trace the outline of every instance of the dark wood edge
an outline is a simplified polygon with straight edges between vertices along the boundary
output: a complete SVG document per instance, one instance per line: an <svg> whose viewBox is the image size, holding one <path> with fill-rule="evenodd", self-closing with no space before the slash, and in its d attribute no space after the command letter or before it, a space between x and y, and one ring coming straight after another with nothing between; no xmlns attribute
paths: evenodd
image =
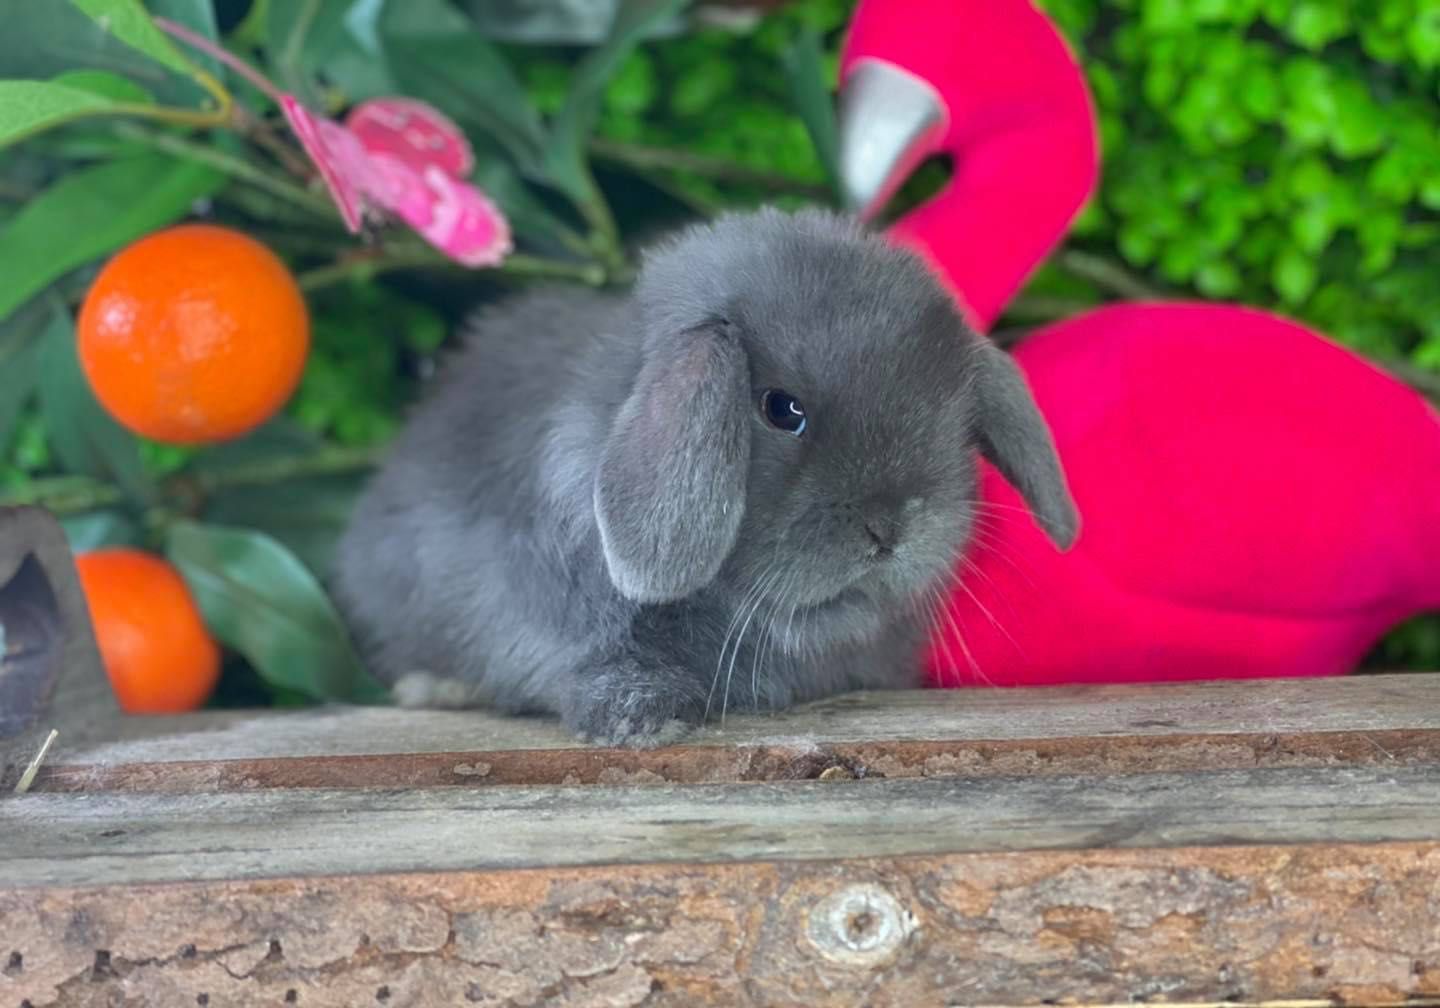
<svg viewBox="0 0 1440 1008"><path fill-rule="evenodd" d="M1413 1006L1440 1002L1440 842L997 853L826 861L612 866L31 890L0 890L0 999L33 1007L90 1005L147 996L175 1004L486 1004L498 1008L534 1004L644 1005L853 1006L859 990L871 1006L1305 1002Z"/></svg>
<svg viewBox="0 0 1440 1008"><path fill-rule="evenodd" d="M405 788L568 785L625 785L734 783L841 778L848 779L945 776L1016 776L1197 771L1260 767L1353 766L1440 763L1440 729L1247 734L1182 734L1013 740L933 740L817 743L810 745L677 746L654 750L591 748L410 753L96 764L59 764L42 767L32 790L39 792L140 791L190 793L277 788Z"/></svg>

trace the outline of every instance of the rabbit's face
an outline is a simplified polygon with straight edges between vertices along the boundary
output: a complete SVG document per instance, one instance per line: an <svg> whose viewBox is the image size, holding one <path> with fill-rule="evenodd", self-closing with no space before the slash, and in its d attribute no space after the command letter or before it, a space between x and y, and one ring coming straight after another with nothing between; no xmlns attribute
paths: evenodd
<svg viewBox="0 0 1440 1008"><path fill-rule="evenodd" d="M735 546L715 585L737 605L753 606L788 651L867 635L900 607L938 603L938 589L952 569L972 530L977 473L969 339L953 306L917 264L869 243L822 248L799 242L774 264L797 282L737 284L725 316L744 345L749 362L750 459L744 518Z"/></svg>
<svg viewBox="0 0 1440 1008"><path fill-rule="evenodd" d="M646 361L611 430L597 480L596 511L610 575L623 594L640 601L669 601L702 592L741 618L767 622L787 650L815 648L872 635L903 606L925 605L952 570L974 527L978 453L987 456L1013 481L1055 541L1067 545L1075 533L1075 516L1047 431L1012 361L966 328L953 302L921 261L847 220L828 213L764 213L731 217L688 233L650 256L637 290L645 327Z"/></svg>

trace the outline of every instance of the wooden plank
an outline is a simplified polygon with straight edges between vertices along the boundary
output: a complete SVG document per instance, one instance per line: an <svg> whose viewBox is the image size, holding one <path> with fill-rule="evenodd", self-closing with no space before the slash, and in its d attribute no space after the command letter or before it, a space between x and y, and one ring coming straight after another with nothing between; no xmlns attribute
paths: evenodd
<svg viewBox="0 0 1440 1008"><path fill-rule="evenodd" d="M0 877L13 886L80 885L417 871L548 867L627 863L893 857L994 851L1262 844L1440 842L1440 764L1387 768L1267 769L1182 774L818 782L721 787L275 790L206 795L134 793L32 794L0 802Z"/></svg>
<svg viewBox="0 0 1440 1008"><path fill-rule="evenodd" d="M49 780L50 792L0 799L0 1005L195 1004L589 1006L842 1006L1118 1004L1136 1001L1383 1005L1440 1004L1440 678L1416 675L1338 680L848 696L772 718L734 719L683 747L638 754L582 747L545 722L383 710L125 720L96 728ZM526 786L561 770L582 786ZM831 767L840 778L773 783ZM666 782L752 779L746 788ZM428 785L496 782L512 786L475 790Z"/></svg>
<svg viewBox="0 0 1440 1008"><path fill-rule="evenodd" d="M0 891L0 1003L38 1008L108 1004L353 1006L357 1005L616 1006L680 1008L706 1004L763 1008L907 1008L922 1005L1122 1004L1135 1002L1421 1004L1440 1001L1440 852L1433 843L952 854L837 861L760 860L737 863L615 866Z"/></svg>
<svg viewBox="0 0 1440 1008"><path fill-rule="evenodd" d="M187 792L275 787L470 786L533 784L650 784L810 779L826 773L857 777L1106 773L1329 765L1395 765L1440 762L1440 674L1404 674L1327 679L1005 690L920 691L847 695L771 716L736 717L697 733L683 745L641 753L584 747L551 721L499 717L483 712L421 712L390 709L331 709L303 712L214 712L177 718L119 718L59 743L35 788L52 791L140 789Z"/></svg>

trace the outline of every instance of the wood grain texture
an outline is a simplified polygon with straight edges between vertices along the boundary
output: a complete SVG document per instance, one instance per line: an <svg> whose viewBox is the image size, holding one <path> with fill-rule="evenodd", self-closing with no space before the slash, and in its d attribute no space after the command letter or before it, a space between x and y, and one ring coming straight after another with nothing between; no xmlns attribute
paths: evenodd
<svg viewBox="0 0 1440 1008"><path fill-rule="evenodd" d="M584 747L551 721L499 717L483 712L421 712L367 708L290 712L212 712L178 718L115 718L73 728L60 742L35 787L51 791L132 789L182 792L277 787L456 786L685 783L809 779L828 771L859 777L1097 773L1440 762L1440 675L1412 674L1307 681L1293 680L1012 690L959 690L847 695L771 716L737 717L664 750L639 752Z"/></svg>
<svg viewBox="0 0 1440 1008"><path fill-rule="evenodd" d="M705 861L854 859L992 851L1263 844L1422 842L1440 839L1440 765L1389 768L1267 769L1208 773L796 782L745 787L693 786L392 790L273 790L205 795L126 793L19 796L0 803L0 876L11 886L79 885L394 872Z"/></svg>
<svg viewBox="0 0 1440 1008"><path fill-rule="evenodd" d="M855 860L617 866L43 890L1 890L0 1004L38 1007L122 1004L358 1006L460 1005L679 1008L701 1005L809 1008L1072 1004L1302 1000L1378 1005L1440 995L1440 853L1433 845L1396 843L955 854Z"/></svg>
<svg viewBox="0 0 1440 1008"><path fill-rule="evenodd" d="M1166 1003L1440 1006L1440 675L846 696L772 717L734 718L675 747L643 753L583 747L549 723L467 714L341 709L299 713L218 712L175 718L85 718L73 708L36 793L0 799L0 1007L477 1004L500 1008L729 1005L786 1008Z"/></svg>

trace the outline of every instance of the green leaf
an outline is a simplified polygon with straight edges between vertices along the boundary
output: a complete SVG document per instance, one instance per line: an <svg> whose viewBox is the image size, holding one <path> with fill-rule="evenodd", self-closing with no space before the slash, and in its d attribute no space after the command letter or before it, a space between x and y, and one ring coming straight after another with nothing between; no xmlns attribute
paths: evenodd
<svg viewBox="0 0 1440 1008"><path fill-rule="evenodd" d="M114 102L137 104L152 104L155 98L146 89L129 78L103 70L80 69L65 72L52 78L51 83L91 93Z"/></svg>
<svg viewBox="0 0 1440 1008"><path fill-rule="evenodd" d="M138 0L69 0L77 7L92 18L105 30L131 47L172 70L192 77L197 68L184 57L170 40L153 22L150 16Z"/></svg>
<svg viewBox="0 0 1440 1008"><path fill-rule="evenodd" d="M800 32L784 55L783 64L789 86L791 100L805 126L829 182L839 196L838 137L832 93L824 65L820 36L814 30Z"/></svg>
<svg viewBox="0 0 1440 1008"><path fill-rule="evenodd" d="M1118 244L1122 254L1129 263L1139 266L1148 265L1155 257L1157 246L1155 236L1140 223L1127 222L1120 231L1118 237Z"/></svg>
<svg viewBox="0 0 1440 1008"><path fill-rule="evenodd" d="M1324 205L1312 205L1306 207L1291 218L1291 233L1300 249L1306 253L1313 255L1320 253L1329 243L1334 231L1333 221Z"/></svg>
<svg viewBox="0 0 1440 1008"><path fill-rule="evenodd" d="M1432 69L1440 65L1440 7L1432 3L1424 5L1422 10L1411 22L1406 33L1406 39L1410 52L1419 66L1426 69Z"/></svg>
<svg viewBox="0 0 1440 1008"><path fill-rule="evenodd" d="M1333 149L1344 158L1351 158L1372 153L1380 148L1385 139L1385 113L1371 98L1364 85L1357 81L1347 81L1335 88L1336 114L1331 139Z"/></svg>
<svg viewBox="0 0 1440 1008"><path fill-rule="evenodd" d="M573 228L555 215L502 157L479 157L471 180L496 203L504 213L517 238L533 246L537 251L564 255L567 249L583 248L583 240Z"/></svg>
<svg viewBox="0 0 1440 1008"><path fill-rule="evenodd" d="M366 35L354 35L347 28L347 20L355 9L373 8L378 12L379 4L358 2L354 0L285 0L269 3L265 21L267 54L272 65L283 78L286 87L312 102L316 101L312 80L331 61L346 51L369 50L364 54L373 62L380 62L377 45L366 46ZM374 14L368 23L373 27Z"/></svg>
<svg viewBox="0 0 1440 1008"><path fill-rule="evenodd" d="M57 306L41 339L39 389L41 407L51 445L67 471L117 483L137 502L147 502L153 493L142 466L136 438L116 423L95 399L79 362L74 327L68 313Z"/></svg>
<svg viewBox="0 0 1440 1008"><path fill-rule="evenodd" d="M725 94L733 90L737 72L732 62L722 58L715 58L700 63L689 69L683 78L676 83L670 94L669 104L672 113L681 120L698 117L724 99Z"/></svg>
<svg viewBox="0 0 1440 1008"><path fill-rule="evenodd" d="M610 31L604 41L589 52L576 68L565 103L555 118L547 147L546 162L555 178L573 198L589 199L589 184L586 171L585 149L591 135L603 101L605 90L616 73L643 39L657 26L677 13L685 4L685 0L620 0Z"/></svg>
<svg viewBox="0 0 1440 1008"><path fill-rule="evenodd" d="M1314 259L1296 248L1291 247L1284 250L1275 262L1272 277L1272 282L1276 291L1287 304L1294 305L1304 301L1314 288L1318 278L1318 270Z"/></svg>
<svg viewBox="0 0 1440 1008"><path fill-rule="evenodd" d="M65 272L111 252L138 237L183 217L195 200L218 190L226 179L219 171L191 162L177 162L162 154L146 154L71 172L28 202L0 232L0 319Z"/></svg>
<svg viewBox="0 0 1440 1008"><path fill-rule="evenodd" d="M1192 23L1193 15L1186 7L1186 0L1144 0L1141 7L1142 12L1141 16L1144 27L1158 32L1169 31L1186 27Z"/></svg>
<svg viewBox="0 0 1440 1008"><path fill-rule="evenodd" d="M627 116L640 116L649 108L655 97L657 84L653 62L644 51L634 51L621 66L605 89L604 104L608 111Z"/></svg>
<svg viewBox="0 0 1440 1008"><path fill-rule="evenodd" d="M211 496L203 516L206 522L258 530L272 536L290 550L321 579L327 578L332 570L334 548L348 520L368 474L364 470L352 473L294 479L270 485L239 488Z"/></svg>
<svg viewBox="0 0 1440 1008"><path fill-rule="evenodd" d="M210 630L227 645L241 653L268 682L324 701L383 702L389 693L366 672L352 646L346 627L313 574L291 552L273 538L257 531L183 521L170 527L165 551L190 586Z"/></svg>
<svg viewBox="0 0 1440 1008"><path fill-rule="evenodd" d="M288 85L310 101L320 101L311 82L319 77L331 82L352 100L391 95L405 90L394 81L380 34L380 23L387 5L386 0L322 0L308 24L301 18L310 14L306 6L289 0L282 3L270 3L265 17L269 54Z"/></svg>
<svg viewBox="0 0 1440 1008"><path fill-rule="evenodd" d="M86 116L106 111L113 107L113 102L89 91L50 82L22 80L2 80L0 84L0 146L5 146L48 128Z"/></svg>
<svg viewBox="0 0 1440 1008"><path fill-rule="evenodd" d="M1393 262L1403 223L1401 215L1393 210L1372 207L1369 212L1362 215L1358 223L1357 232L1363 251L1361 270L1363 274L1374 275L1386 270Z"/></svg>
<svg viewBox="0 0 1440 1008"><path fill-rule="evenodd" d="M1224 260L1217 260L1203 265L1195 275L1196 287L1209 298L1229 298L1235 296L1241 288L1241 276L1233 264Z"/></svg>
<svg viewBox="0 0 1440 1008"><path fill-rule="evenodd" d="M111 72L135 83L163 104L193 108L205 94L191 77L178 75L120 40L67 0L0 0L0 22L5 28L0 34L0 64L6 78L41 80L82 68Z"/></svg>
<svg viewBox="0 0 1440 1008"><path fill-rule="evenodd" d="M1281 102L1281 89L1273 68L1267 61L1251 63L1243 70L1239 95L1242 106L1256 119L1266 122L1272 121L1278 113Z"/></svg>
<svg viewBox="0 0 1440 1008"><path fill-rule="evenodd" d="M1345 34L1349 27L1345 10L1337 4L1303 0L1294 6L1290 14L1287 29L1291 38L1307 49L1318 50Z"/></svg>
<svg viewBox="0 0 1440 1008"><path fill-rule="evenodd" d="M314 452L326 446L324 441L286 416L282 415L271 420L242 438L207 446L199 450L190 462L189 468L198 473L221 473L235 468Z"/></svg>
<svg viewBox="0 0 1440 1008"><path fill-rule="evenodd" d="M106 509L65 516L59 519L73 553L77 554L102 548L118 546L137 546L141 544L142 530L135 520L122 511Z"/></svg>
<svg viewBox="0 0 1440 1008"><path fill-rule="evenodd" d="M378 34L393 78L408 95L430 102L468 129L494 140L526 175L543 179L544 130L536 111L498 46L480 34L470 22L442 0L407 0L388 4L378 26Z"/></svg>
<svg viewBox="0 0 1440 1008"><path fill-rule="evenodd" d="M39 338L50 316L50 306L36 300L0 323L0 450L8 444L12 427L34 391Z"/></svg>

